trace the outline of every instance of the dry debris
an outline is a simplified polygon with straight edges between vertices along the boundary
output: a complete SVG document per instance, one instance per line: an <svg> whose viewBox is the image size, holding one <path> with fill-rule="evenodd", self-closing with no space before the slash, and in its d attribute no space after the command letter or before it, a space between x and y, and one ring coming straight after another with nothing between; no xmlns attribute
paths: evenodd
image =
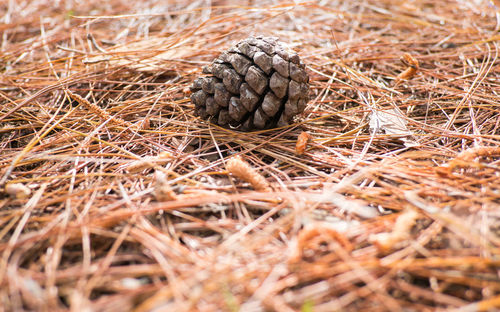
<svg viewBox="0 0 500 312"><path fill-rule="evenodd" d="M384 133L388 135L388 138L396 138L403 141L406 147L411 147L418 146L418 143L413 139L414 133L408 129L407 124L406 116L398 109L388 109L380 111L374 109L369 117L369 127L371 132L375 134L380 133Z"/></svg>
<svg viewBox="0 0 500 312"><path fill-rule="evenodd" d="M301 132L298 137L297 140L295 148L295 151L297 155L301 155L304 153L308 143L312 138L312 137L309 133L305 132Z"/></svg>
<svg viewBox="0 0 500 312"><path fill-rule="evenodd" d="M155 181L154 192L155 198L159 201L169 201L177 199L177 196L170 186L169 182L168 182L166 174L161 171L156 171L155 174Z"/></svg>
<svg viewBox="0 0 500 312"><path fill-rule="evenodd" d="M447 168L451 171L458 167L465 167L469 166L471 167L480 166L479 162L474 162L474 159L480 157L500 157L500 147L492 146L479 146L475 147L469 148L461 152L452 160L447 164Z"/></svg>
<svg viewBox="0 0 500 312"><path fill-rule="evenodd" d="M5 186L5 191L6 193L14 198L19 199L24 199L30 196L31 192L31 189L25 185L21 183L10 183Z"/></svg>
<svg viewBox="0 0 500 312"><path fill-rule="evenodd" d="M353 246L350 242L344 235L340 233L329 224L324 222L314 222L304 226L304 228L297 234L297 242L292 245L295 249L291 253L289 260L289 264L294 264L303 259L303 257L309 253L308 257L313 257L315 253L319 253L321 251L328 254L333 251L334 254L339 247L344 249L344 251L348 253L352 251ZM339 244L339 246L329 247L331 243L335 244Z"/></svg>
<svg viewBox="0 0 500 312"><path fill-rule="evenodd" d="M407 53L404 53L402 58L402 62L409 67L397 76L395 80L396 84L403 80L408 80L412 78L417 72L419 69L419 64L418 60L414 58L411 54Z"/></svg>
<svg viewBox="0 0 500 312"><path fill-rule="evenodd" d="M160 153L156 156L151 156L143 157L142 159L133 161L126 166L126 170L131 173L137 173L149 168L156 166L162 166L167 164L173 160L173 156L169 151L165 151Z"/></svg>
<svg viewBox="0 0 500 312"><path fill-rule="evenodd" d="M391 232L388 232L373 234L369 237L369 241L373 243L384 252L389 250L394 249L400 248L399 244L404 243L408 244L411 238L410 230L414 225L419 215L415 210L407 210L400 215L396 220L393 227Z"/></svg>
<svg viewBox="0 0 500 312"><path fill-rule="evenodd" d="M126 121L122 119L115 116L112 116L106 111L95 104L90 102L79 95L72 92L68 90L67 93L71 99L75 100L75 101L83 106L104 121L108 121L108 120L112 123L122 126L127 127L133 127L133 125Z"/></svg>
<svg viewBox="0 0 500 312"><path fill-rule="evenodd" d="M264 177L253 168L245 161L239 156L235 156L228 160L226 167L227 171L238 178L249 183L255 190L260 191L271 191L270 185Z"/></svg>

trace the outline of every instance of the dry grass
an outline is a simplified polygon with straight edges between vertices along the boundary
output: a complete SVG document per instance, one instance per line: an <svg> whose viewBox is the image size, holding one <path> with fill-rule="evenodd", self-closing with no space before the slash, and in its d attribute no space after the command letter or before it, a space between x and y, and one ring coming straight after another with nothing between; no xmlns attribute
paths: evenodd
<svg viewBox="0 0 500 312"><path fill-rule="evenodd" d="M407 1L385 0L285 2L271 1L110 1L4 1L0 1L1 20L0 154L0 310L147 311L420 311L443 310L471 311L500 309L500 120L499 1ZM290 44L306 62L311 76L312 98L300 120L292 127L248 134L216 127L194 117L187 89L200 70L219 53L250 34L273 35ZM396 108L404 118L409 136L369 132L371 112ZM264 191L255 190L245 179L226 172L227 162L237 154L270 184ZM301 155L294 152L298 135L305 131L311 136ZM161 176L161 189L155 182Z"/></svg>

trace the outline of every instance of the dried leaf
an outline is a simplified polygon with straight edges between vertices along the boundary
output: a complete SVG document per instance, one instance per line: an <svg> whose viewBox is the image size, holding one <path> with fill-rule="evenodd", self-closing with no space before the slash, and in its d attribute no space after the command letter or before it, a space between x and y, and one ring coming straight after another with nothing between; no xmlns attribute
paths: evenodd
<svg viewBox="0 0 500 312"><path fill-rule="evenodd" d="M375 110L370 114L370 118L369 127L371 132L375 134L383 132L388 135L392 135L402 140L406 147L412 147L420 145L412 138L413 134L407 127L407 122L404 115L400 110L394 109L390 109L382 111Z"/></svg>

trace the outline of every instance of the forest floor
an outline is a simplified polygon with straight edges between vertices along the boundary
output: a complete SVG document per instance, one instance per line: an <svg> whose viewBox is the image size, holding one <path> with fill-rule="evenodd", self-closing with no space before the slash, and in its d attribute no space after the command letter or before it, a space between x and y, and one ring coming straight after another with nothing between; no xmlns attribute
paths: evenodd
<svg viewBox="0 0 500 312"><path fill-rule="evenodd" d="M0 311L435 311L492 311L500 309L500 2L495 0L345 1L130 1L123 0L1 1L0 9ZM215 57L249 35L276 36L299 54L310 76L310 102L291 126L249 133L219 127L195 116L189 87ZM226 164L235 158L241 174ZM266 187L259 187L251 178L256 177Z"/></svg>

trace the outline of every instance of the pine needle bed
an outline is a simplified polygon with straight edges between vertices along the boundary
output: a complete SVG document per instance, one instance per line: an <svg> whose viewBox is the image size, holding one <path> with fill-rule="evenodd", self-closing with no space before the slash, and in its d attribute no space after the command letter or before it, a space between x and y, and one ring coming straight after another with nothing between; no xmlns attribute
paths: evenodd
<svg viewBox="0 0 500 312"><path fill-rule="evenodd" d="M0 142L0 310L83 311L432 311L437 310L482 311L500 309L500 70L499 52L500 6L499 1L312 1L300 3L272 1L66 1L39 1L0 1L1 21ZM205 66L227 48L250 35L276 36L300 54L310 76L310 99L304 111L291 126L250 132L220 127L195 117L189 87Z"/></svg>

